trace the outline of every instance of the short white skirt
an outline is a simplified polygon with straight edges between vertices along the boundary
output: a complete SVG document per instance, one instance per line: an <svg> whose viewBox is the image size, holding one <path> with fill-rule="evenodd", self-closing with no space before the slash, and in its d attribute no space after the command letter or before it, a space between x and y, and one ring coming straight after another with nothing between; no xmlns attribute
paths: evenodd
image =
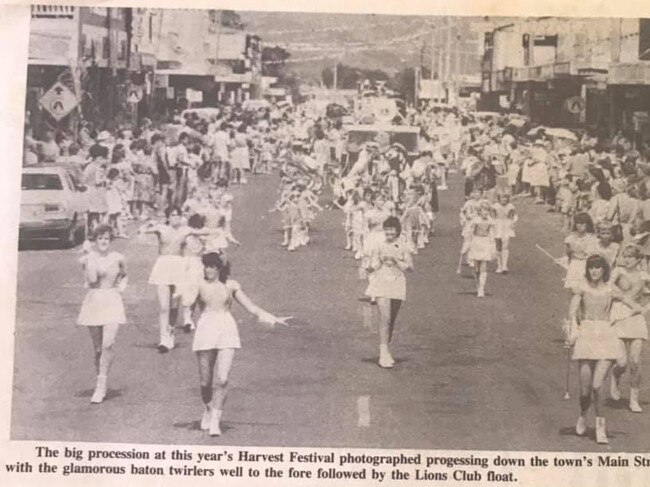
<svg viewBox="0 0 650 487"><path fill-rule="evenodd" d="M611 316L611 320L621 320L615 322L614 327L620 339L635 339L648 340L648 330L646 320L644 314L633 314L629 307L618 301L612 303Z"/></svg>
<svg viewBox="0 0 650 487"><path fill-rule="evenodd" d="M125 312L121 294L118 290L114 288L108 289L90 289L87 293L85 297L78 317L77 324L81 326L99 326L115 324L122 324L126 323Z"/></svg>
<svg viewBox="0 0 650 487"><path fill-rule="evenodd" d="M203 313L198 321L193 341L192 350L197 351L228 348L237 349L241 348L240 338L236 322L232 315L229 311L207 311Z"/></svg>
<svg viewBox="0 0 650 487"><path fill-rule="evenodd" d="M474 235L472 238L468 254L468 259L475 261L490 261L495 259L496 255L496 248L494 239L487 237Z"/></svg>
<svg viewBox="0 0 650 487"><path fill-rule="evenodd" d="M368 275L369 284L365 292L366 295L372 298L376 298L380 297L400 300L404 301L406 296L406 279L402 271L395 267L381 267Z"/></svg>
<svg viewBox="0 0 650 487"><path fill-rule="evenodd" d="M182 256L174 255L161 255L157 258L149 278L149 284L158 285L179 285L184 283L186 279L186 262Z"/></svg>
<svg viewBox="0 0 650 487"><path fill-rule="evenodd" d="M512 220L506 219L497 219L495 222L495 238L503 240L515 237L514 226Z"/></svg>
<svg viewBox="0 0 650 487"><path fill-rule="evenodd" d="M573 360L615 360L623 356L624 352L622 341L620 340L616 331L609 321L584 321L579 325L578 332L578 336L574 346L572 357Z"/></svg>
<svg viewBox="0 0 650 487"><path fill-rule="evenodd" d="M565 279L564 288L572 289L582 284L586 280L585 276L586 266L586 259L577 259L573 258L569 263Z"/></svg>

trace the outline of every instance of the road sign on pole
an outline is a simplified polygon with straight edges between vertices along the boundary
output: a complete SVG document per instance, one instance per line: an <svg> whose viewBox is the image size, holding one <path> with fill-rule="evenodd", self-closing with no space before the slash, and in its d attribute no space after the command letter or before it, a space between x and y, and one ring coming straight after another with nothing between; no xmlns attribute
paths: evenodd
<svg viewBox="0 0 650 487"><path fill-rule="evenodd" d="M129 85L127 92L127 102L135 104L139 103L143 97L143 90L141 86L135 85Z"/></svg>
<svg viewBox="0 0 650 487"><path fill-rule="evenodd" d="M48 111L53 118L58 121L65 117L77 106L78 102L76 95L67 87L60 82L57 82L40 98L39 103L44 109Z"/></svg>
<svg viewBox="0 0 650 487"><path fill-rule="evenodd" d="M564 105L566 110L574 114L579 114L585 107L585 103L583 99L579 96L574 96L565 100Z"/></svg>

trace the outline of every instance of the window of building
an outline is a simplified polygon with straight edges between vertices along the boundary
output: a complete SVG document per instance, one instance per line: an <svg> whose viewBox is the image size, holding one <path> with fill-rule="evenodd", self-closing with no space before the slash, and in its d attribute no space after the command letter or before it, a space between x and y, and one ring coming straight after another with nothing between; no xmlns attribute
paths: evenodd
<svg viewBox="0 0 650 487"><path fill-rule="evenodd" d="M153 40L153 15L150 15L148 19L149 20L148 25L148 33L149 41L152 42Z"/></svg>
<svg viewBox="0 0 650 487"><path fill-rule="evenodd" d="M108 37L103 37L102 40L102 58L107 59L109 58L110 50L110 45Z"/></svg>

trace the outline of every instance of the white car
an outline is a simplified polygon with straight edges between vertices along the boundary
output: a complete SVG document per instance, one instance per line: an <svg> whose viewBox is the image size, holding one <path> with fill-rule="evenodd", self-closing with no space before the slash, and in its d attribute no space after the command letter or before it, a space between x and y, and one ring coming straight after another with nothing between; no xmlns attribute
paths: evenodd
<svg viewBox="0 0 650 487"><path fill-rule="evenodd" d="M50 164L44 165L23 166L21 189L21 210L19 230L19 240L46 239L57 239L67 246L72 247L84 240L85 234L85 221L87 209L87 204L84 192L86 188L81 185L76 172L65 166Z"/></svg>

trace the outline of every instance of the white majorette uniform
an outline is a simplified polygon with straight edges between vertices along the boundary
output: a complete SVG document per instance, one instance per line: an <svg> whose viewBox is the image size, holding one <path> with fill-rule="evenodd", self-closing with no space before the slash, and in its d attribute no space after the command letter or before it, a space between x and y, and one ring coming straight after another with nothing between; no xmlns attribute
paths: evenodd
<svg viewBox="0 0 650 487"><path fill-rule="evenodd" d="M475 217L470 223L471 233L471 241L469 245L468 259L472 261L491 261L496 258L495 225L493 218L483 219L479 217Z"/></svg>
<svg viewBox="0 0 650 487"><path fill-rule="evenodd" d="M180 285L185 283L186 271L186 263L180 252L184 240L189 232L189 227L180 227L175 229L169 226L160 224L155 229L160 235L160 240L165 243L161 247L174 251L178 250L178 252L161 254L157 258L149 278L149 284L156 285Z"/></svg>
<svg viewBox="0 0 650 487"><path fill-rule="evenodd" d="M572 288L585 282L586 260L590 252L598 242L596 237L592 234L586 233L581 236L576 233L572 233L565 239L564 243L570 247L572 254L566 274L564 288Z"/></svg>
<svg viewBox="0 0 650 487"><path fill-rule="evenodd" d="M616 360L624 354L624 349L616 330L608 320L595 320L586 315L580 322L577 333L577 338L575 342L572 356L572 360ZM585 280L575 288L575 293L581 296L584 309L603 309L608 316L612 305L612 287L608 284L601 290L593 289Z"/></svg>
<svg viewBox="0 0 650 487"><path fill-rule="evenodd" d="M239 282L232 280L227 280L225 284L219 281L209 282L204 280L199 286L199 298L208 305L199 318L193 340L192 351L198 351L216 349L241 349L241 344L237 324L231 313L230 308L234 294L241 289Z"/></svg>
<svg viewBox="0 0 650 487"><path fill-rule="evenodd" d="M646 320L644 314L633 314L631 309L625 304L619 301L615 301L612 306L611 315L611 319L616 320L614 327L619 338L632 340L637 339L644 340L648 340L648 330ZM632 284L635 279L624 267L617 267L616 272L620 275L617 281L619 287L625 292L632 288ZM642 276L638 276L645 282L650 280L650 276L644 271L637 271Z"/></svg>
<svg viewBox="0 0 650 487"><path fill-rule="evenodd" d="M517 220L511 215L516 215L516 211L514 205L511 203L504 205L498 203L493 206L495 214L495 238L497 239L506 240L515 237L514 225Z"/></svg>
<svg viewBox="0 0 650 487"><path fill-rule="evenodd" d="M122 269L124 258L119 252L110 252L105 257L95 252L91 252L84 260L85 267L96 269L98 278L97 282L89 284L90 288L85 297L76 323L81 326L100 326L126 323L125 312L121 294L117 287L122 277Z"/></svg>
<svg viewBox="0 0 650 487"><path fill-rule="evenodd" d="M403 271L396 265L389 266L383 263L383 259L390 258L399 261L409 262L410 258L410 251L406 243L401 239L388 243L384 238L384 241L374 246L371 253L370 260L370 268L376 269L369 274L369 284L365 292L366 295L372 298L384 298L395 299L404 301L406 296L406 279Z"/></svg>

